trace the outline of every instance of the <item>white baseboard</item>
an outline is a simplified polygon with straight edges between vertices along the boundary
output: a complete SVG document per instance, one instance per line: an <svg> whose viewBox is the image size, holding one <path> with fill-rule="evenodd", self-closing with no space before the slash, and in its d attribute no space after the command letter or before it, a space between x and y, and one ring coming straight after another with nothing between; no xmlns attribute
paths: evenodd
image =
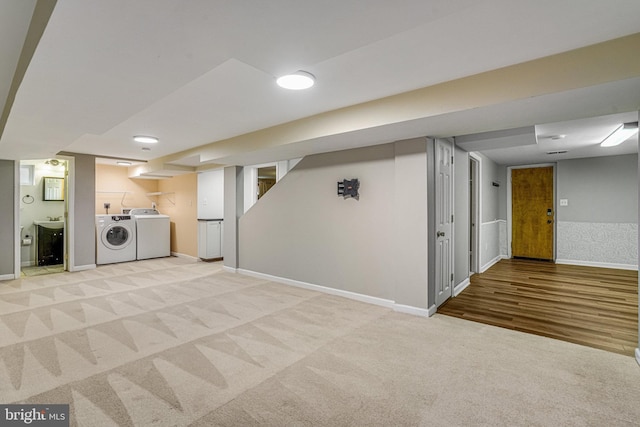
<svg viewBox="0 0 640 427"><path fill-rule="evenodd" d="M96 264L90 264L88 265L74 266L70 266L69 271L72 272L84 271L94 269L97 267Z"/></svg>
<svg viewBox="0 0 640 427"><path fill-rule="evenodd" d="M238 273L238 269L236 268L231 267L227 266L223 266L223 270L230 273Z"/></svg>
<svg viewBox="0 0 640 427"><path fill-rule="evenodd" d="M481 273L485 272L487 270L502 259L506 259L507 257L503 255L498 255L483 266L481 267L480 272Z"/></svg>
<svg viewBox="0 0 640 427"><path fill-rule="evenodd" d="M459 295L465 288L469 286L470 282L470 278L465 278L464 280L454 287L453 292L453 296L455 297Z"/></svg>
<svg viewBox="0 0 640 427"><path fill-rule="evenodd" d="M640 365L640 348L636 348L635 351L635 357L638 364Z"/></svg>
<svg viewBox="0 0 640 427"><path fill-rule="evenodd" d="M397 312L413 315L424 317L429 317L429 310L421 308L394 303L393 306L393 310Z"/></svg>
<svg viewBox="0 0 640 427"><path fill-rule="evenodd" d="M0 281L8 280L12 280L15 279L15 275L13 274L7 274L3 275L0 275Z"/></svg>
<svg viewBox="0 0 640 427"><path fill-rule="evenodd" d="M25 262L21 262L21 267L29 267L34 266L36 265L35 261L23 261Z"/></svg>
<svg viewBox="0 0 640 427"><path fill-rule="evenodd" d="M200 259L196 257L189 255L179 253L175 252L170 252L170 255L175 257L189 259L195 261L199 261Z"/></svg>
<svg viewBox="0 0 640 427"><path fill-rule="evenodd" d="M266 274L238 268L236 272L250 276L293 286L306 289L343 297L388 308L393 308L395 304L394 301L343 290L313 284Z"/></svg>
<svg viewBox="0 0 640 427"><path fill-rule="evenodd" d="M638 265L621 264L596 262L576 260L561 259L557 259L554 261L558 264L576 265L581 266L585 266L616 269L629 270L638 270Z"/></svg>

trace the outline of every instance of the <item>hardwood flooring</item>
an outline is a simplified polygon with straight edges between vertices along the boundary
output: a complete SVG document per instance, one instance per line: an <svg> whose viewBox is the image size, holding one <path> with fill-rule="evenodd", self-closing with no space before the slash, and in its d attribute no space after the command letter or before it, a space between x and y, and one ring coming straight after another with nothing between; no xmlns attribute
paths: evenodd
<svg viewBox="0 0 640 427"><path fill-rule="evenodd" d="M438 309L438 313L580 344L626 355L633 355L638 343L638 272L612 269L554 264L550 262L511 259L502 260L484 273L471 276L470 285L458 296L449 300Z"/></svg>

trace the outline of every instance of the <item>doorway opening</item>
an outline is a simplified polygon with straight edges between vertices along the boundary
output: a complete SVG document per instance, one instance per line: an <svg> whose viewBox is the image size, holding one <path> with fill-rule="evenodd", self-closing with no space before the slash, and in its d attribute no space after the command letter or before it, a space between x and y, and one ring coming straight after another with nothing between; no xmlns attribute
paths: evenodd
<svg viewBox="0 0 640 427"><path fill-rule="evenodd" d="M270 166L262 167L257 168L257 198L260 199L270 189L275 185L277 178L277 168L274 164L274 166Z"/></svg>
<svg viewBox="0 0 640 427"><path fill-rule="evenodd" d="M20 226L19 241L20 278L61 272L67 269L67 252L68 184L68 176L69 166L68 161L56 158L49 159L24 160L20 162L19 221Z"/></svg>

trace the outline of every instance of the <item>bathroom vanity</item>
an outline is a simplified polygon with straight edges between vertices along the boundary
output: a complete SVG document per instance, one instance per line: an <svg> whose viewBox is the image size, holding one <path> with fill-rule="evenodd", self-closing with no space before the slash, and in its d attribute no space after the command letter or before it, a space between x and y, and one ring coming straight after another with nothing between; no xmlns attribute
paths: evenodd
<svg viewBox="0 0 640 427"><path fill-rule="evenodd" d="M37 266L54 265L64 264L64 221L58 221L52 220L50 221L34 221L36 228L36 240Z"/></svg>

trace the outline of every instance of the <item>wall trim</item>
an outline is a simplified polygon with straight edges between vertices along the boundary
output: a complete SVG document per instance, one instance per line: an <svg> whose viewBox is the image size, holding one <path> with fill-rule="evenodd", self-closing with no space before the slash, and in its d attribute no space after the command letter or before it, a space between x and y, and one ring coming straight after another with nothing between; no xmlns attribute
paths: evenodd
<svg viewBox="0 0 640 427"><path fill-rule="evenodd" d="M424 317L429 317L429 310L401 304L393 303L393 310L397 312L413 315Z"/></svg>
<svg viewBox="0 0 640 427"><path fill-rule="evenodd" d="M183 254L171 251L170 254L170 255L174 257L181 258L189 259L195 261L199 261L201 260L197 257L191 256L192 255Z"/></svg>
<svg viewBox="0 0 640 427"><path fill-rule="evenodd" d="M73 265L69 271L72 272L84 271L93 269L97 268L97 265L95 264L90 264L88 265L74 266Z"/></svg>
<svg viewBox="0 0 640 427"><path fill-rule="evenodd" d="M640 365L640 348L636 348L635 351L635 357L638 364Z"/></svg>
<svg viewBox="0 0 640 427"><path fill-rule="evenodd" d="M496 223L500 223L502 222L506 223L507 221L503 219L497 219L495 220L481 223L481 225L488 225Z"/></svg>
<svg viewBox="0 0 640 427"><path fill-rule="evenodd" d="M223 270L230 273L238 273L238 269L233 267L225 266L223 264Z"/></svg>
<svg viewBox="0 0 640 427"><path fill-rule="evenodd" d="M3 275L0 275L0 281L10 280L14 280L15 279L15 275L13 274L7 274Z"/></svg>
<svg viewBox="0 0 640 427"><path fill-rule="evenodd" d="M455 297L459 295L462 291L468 287L470 283L470 279L469 278L465 278L464 280L454 287L453 292L453 296Z"/></svg>
<svg viewBox="0 0 640 427"><path fill-rule="evenodd" d="M388 308L393 308L396 302L385 299L333 288L323 286L309 283L271 275L267 274L239 268L236 273L244 274L252 277L264 279L288 285L316 291L323 293L339 296L363 302L381 306Z"/></svg>
<svg viewBox="0 0 640 427"><path fill-rule="evenodd" d="M498 262L503 259L508 259L508 256L502 255L498 255L483 266L481 268L479 273L483 273L494 265Z"/></svg>
<svg viewBox="0 0 640 427"><path fill-rule="evenodd" d="M596 267L626 270L638 270L638 265L623 264L598 262L577 260L557 259L554 261L558 264L562 264L582 266Z"/></svg>

